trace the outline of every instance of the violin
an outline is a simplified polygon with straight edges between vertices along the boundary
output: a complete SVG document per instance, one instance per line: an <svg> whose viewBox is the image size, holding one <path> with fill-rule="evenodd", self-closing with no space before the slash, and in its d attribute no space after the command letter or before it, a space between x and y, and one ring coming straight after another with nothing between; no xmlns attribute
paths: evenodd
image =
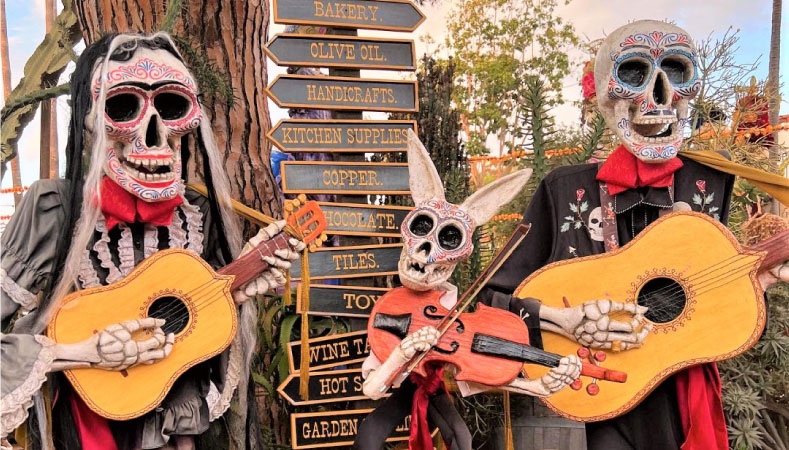
<svg viewBox="0 0 789 450"><path fill-rule="evenodd" d="M387 384L391 385L399 378L414 372L425 376L425 365L438 362L451 364L457 367L456 380L474 382L492 386L500 386L508 384L518 376L526 362L551 367L558 366L562 356L544 351L529 345L528 328L520 317L508 311L479 304L474 312L464 312L470 305L472 300L516 247L528 231L528 226L521 225L510 240L450 311L440 304L441 291L415 291L405 287L396 288L388 292L377 301L371 313L368 323L368 340L371 350L379 360L384 361L400 344L405 337L426 326L432 326L439 330L440 340L427 352L419 353L400 370L396 371ZM626 373L605 369L595 364L583 363L581 374L598 379L623 383L628 378Z"/></svg>

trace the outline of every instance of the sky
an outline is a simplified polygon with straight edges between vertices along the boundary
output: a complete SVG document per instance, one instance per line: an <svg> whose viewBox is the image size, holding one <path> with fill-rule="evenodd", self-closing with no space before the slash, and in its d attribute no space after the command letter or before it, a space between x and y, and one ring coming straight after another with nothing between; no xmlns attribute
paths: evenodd
<svg viewBox="0 0 789 450"><path fill-rule="evenodd" d="M766 78L769 49L772 0L665 0L657 1L611 0L576 0L559 8L559 15L574 26L583 41L601 38L623 24L640 19L670 20L688 31L695 40L721 36L730 26L740 30L740 47L736 58L743 63L751 62L760 57L761 63L755 75L760 79ZM10 59L13 87L22 76L24 64L44 37L44 0L6 0ZM428 19L413 33L399 33L363 30L358 34L366 36L415 39L418 57L428 50L435 51L435 45L428 49L422 38L429 34L435 42L443 42L446 35L446 19L458 0L443 0L436 6L422 7ZM19 145L19 151L23 185L29 185L38 178L39 138L39 114L25 130ZM566 80L564 94L568 102L552 111L559 123L569 125L576 124L580 113L572 103L580 98L579 81L581 70L580 64ZM785 7L782 19L782 39L781 72L784 84L781 114L789 114L789 83L786 83L789 72L789 13ZM60 151L62 155L66 137L66 126L70 111L65 97L60 97L57 102ZM410 79L413 74L401 72L362 71L364 77ZM269 101L272 123L287 117L287 112ZM0 194L0 215L8 214L12 203L11 194ZM269 63L269 79L286 70ZM269 36L283 32L285 26L271 23ZM587 56L579 51L570 55L577 61L585 61ZM2 181L2 188L11 186L10 171ZM386 118L382 113L365 113L365 118ZM65 83L73 67L69 67L60 79ZM61 174L64 169L64 159L61 155Z"/></svg>

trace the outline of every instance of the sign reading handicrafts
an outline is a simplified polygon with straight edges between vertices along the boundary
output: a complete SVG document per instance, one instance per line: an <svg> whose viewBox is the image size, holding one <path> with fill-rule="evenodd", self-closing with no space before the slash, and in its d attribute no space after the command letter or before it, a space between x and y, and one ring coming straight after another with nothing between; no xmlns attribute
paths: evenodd
<svg viewBox="0 0 789 450"><path fill-rule="evenodd" d="M366 330L348 333L332 335L309 340L310 364L310 370L323 369L342 365L362 362L370 353ZM301 341L289 342L287 354L290 372L294 373L300 371L301 353Z"/></svg>
<svg viewBox="0 0 789 450"><path fill-rule="evenodd" d="M373 409L357 410L333 411L323 412L295 413L291 414L291 444L293 449L306 449L323 447L348 446L353 444L358 431L358 425ZM411 418L409 414L390 434L386 442L404 441L409 439Z"/></svg>
<svg viewBox="0 0 789 450"><path fill-rule="evenodd" d="M396 206L381 206L346 203L318 202L327 220L326 234L365 236L400 237L400 227L403 221L412 208Z"/></svg>
<svg viewBox="0 0 789 450"><path fill-rule="evenodd" d="M306 75L278 75L272 83L266 88L266 92L277 105L283 108L302 108L348 110L361 110L403 112L417 112L418 108L417 81L366 79L324 76L318 77Z"/></svg>
<svg viewBox="0 0 789 450"><path fill-rule="evenodd" d="M406 164L396 163L351 163L316 161L283 161L281 165L282 187L283 193L323 193L330 194L337 193L366 195L371 194L408 194L410 189L408 179L408 169Z"/></svg>
<svg viewBox="0 0 789 450"><path fill-rule="evenodd" d="M286 119L279 122L268 132L267 137L271 142L281 150L287 152L382 152L407 151L407 130L412 129L417 132L416 121L397 120L379 121L372 120L306 119Z"/></svg>
<svg viewBox="0 0 789 450"><path fill-rule="evenodd" d="M273 0L273 14L275 23L312 25L371 29L394 31L412 31L424 21L425 16L411 1L405 0L310 0Z"/></svg>
<svg viewBox="0 0 789 450"><path fill-rule="evenodd" d="M336 247L327 247L321 248L309 255L310 279L345 278L350 278L385 275L392 275L397 273L397 267L403 244L382 244L380 245ZM293 262L290 270L294 281L301 279L293 275L300 274L301 259Z"/></svg>
<svg viewBox="0 0 789 450"><path fill-rule="evenodd" d="M312 315L325 316L369 317L370 311L381 296L390 289L382 288L347 286L315 285L309 285L310 302L308 314ZM299 289L297 299L297 310L302 313L301 298L301 293Z"/></svg>
<svg viewBox="0 0 789 450"><path fill-rule="evenodd" d="M302 399L299 390L300 379L298 374L290 374L284 382L279 386L278 391L283 398L291 404L295 406L345 401L368 399L363 392L363 380L361 368L356 369L321 371L323 372L310 372L308 388L309 388L309 400Z"/></svg>
<svg viewBox="0 0 789 450"><path fill-rule="evenodd" d="M416 62L413 40L385 39L374 39L351 36L347 37L305 34L277 34L264 48L274 62L281 66L336 67L384 70L405 70L412 71L416 69Z"/></svg>

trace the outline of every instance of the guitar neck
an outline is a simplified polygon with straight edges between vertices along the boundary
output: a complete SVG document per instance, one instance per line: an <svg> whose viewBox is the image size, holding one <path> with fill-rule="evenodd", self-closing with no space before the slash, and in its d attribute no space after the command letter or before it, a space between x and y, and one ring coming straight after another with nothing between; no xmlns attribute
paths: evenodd
<svg viewBox="0 0 789 450"><path fill-rule="evenodd" d="M763 251L767 253L758 270L760 272L765 271L777 265L789 260L789 229L754 245L747 247L749 250L762 252Z"/></svg>
<svg viewBox="0 0 789 450"><path fill-rule="evenodd" d="M271 239L263 242L246 254L224 267L218 270L219 274L236 276L231 285L231 291L235 290L256 278L270 266L261 258L268 256L273 256L275 251L281 249L289 249L288 236L285 232L281 232Z"/></svg>

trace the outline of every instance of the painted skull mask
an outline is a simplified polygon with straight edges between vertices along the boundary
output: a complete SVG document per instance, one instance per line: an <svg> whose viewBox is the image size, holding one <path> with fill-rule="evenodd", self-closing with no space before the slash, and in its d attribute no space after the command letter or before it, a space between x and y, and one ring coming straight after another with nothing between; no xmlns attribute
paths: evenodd
<svg viewBox="0 0 789 450"><path fill-rule="evenodd" d="M420 204L406 216L401 226L404 246L398 269L401 281L405 285L413 288L414 284L433 286L445 282L451 275L457 263L469 257L473 249L472 236L474 229L474 224L470 216L456 205L437 199L431 199Z"/></svg>
<svg viewBox="0 0 789 450"><path fill-rule="evenodd" d="M132 53L131 58L125 61L110 60L106 72L106 99L104 107L107 158L104 169L107 175L127 191L143 200L152 202L167 200L177 196L181 188L181 137L198 128L202 119L202 112L198 99L197 88L192 76L180 59L165 49L152 49L140 45L138 39L121 45L121 49ZM94 104L89 115L97 114L97 100L99 96L101 71L99 66L95 71L92 84Z"/></svg>
<svg viewBox="0 0 789 450"><path fill-rule="evenodd" d="M673 25L659 21L645 20L635 22L621 27L609 35L600 47L595 62L595 81L598 104L607 124L635 156L645 162L663 162L676 156L683 139L683 132L689 118L689 102L699 91L701 83L698 77L697 52L687 32Z"/></svg>

